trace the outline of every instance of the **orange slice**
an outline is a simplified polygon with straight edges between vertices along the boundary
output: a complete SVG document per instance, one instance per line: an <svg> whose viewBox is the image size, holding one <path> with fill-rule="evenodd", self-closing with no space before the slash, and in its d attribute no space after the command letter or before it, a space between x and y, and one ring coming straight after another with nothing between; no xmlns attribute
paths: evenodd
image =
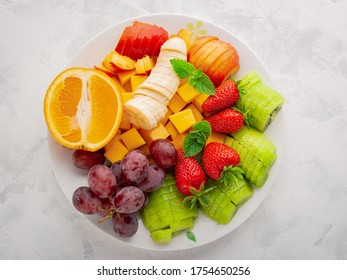
<svg viewBox="0 0 347 280"><path fill-rule="evenodd" d="M73 149L82 149L90 151L95 151L100 149L106 145L114 136L117 132L123 115L123 105L122 94L114 81L104 73L95 69L79 68L71 68L62 72L56 77L47 90L44 102L44 115L49 130L55 140L64 146Z"/></svg>

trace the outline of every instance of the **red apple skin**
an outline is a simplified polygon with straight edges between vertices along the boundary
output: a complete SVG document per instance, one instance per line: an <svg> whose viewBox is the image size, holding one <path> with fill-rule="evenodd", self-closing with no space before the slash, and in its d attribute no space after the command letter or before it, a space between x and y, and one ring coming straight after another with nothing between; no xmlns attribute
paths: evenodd
<svg viewBox="0 0 347 280"><path fill-rule="evenodd" d="M239 61L239 57L237 52L235 48L229 48L227 51L220 56L218 58L213 65L207 72L206 74L210 76L211 76L211 80L213 80L216 84L220 84L227 77L231 75L235 75L239 69L240 68ZM217 69L221 69L224 71L217 71Z"/></svg>
<svg viewBox="0 0 347 280"><path fill-rule="evenodd" d="M203 72L208 75L212 82L216 87L224 80L226 76L230 75L230 73L234 74L238 71L239 67L239 57L236 49L230 44L226 42L219 40L211 40L211 38L205 38L209 36L203 36L206 37L199 40L198 39L194 42L191 48L189 53L189 57L188 61L192 63L196 68L202 68ZM214 48L215 49L211 52L210 48ZM219 46L215 47L217 43Z"/></svg>
<svg viewBox="0 0 347 280"><path fill-rule="evenodd" d="M220 45L220 41L218 40L213 40L206 42L203 46L192 55L189 58L189 62L196 66L200 65L198 68L206 64L202 63L210 57L215 57L216 52L218 52L221 46Z"/></svg>
<svg viewBox="0 0 347 280"><path fill-rule="evenodd" d="M189 60L190 56L194 56L197 51L205 44L210 41L214 40L218 40L218 38L213 36L201 36L194 40L190 47L188 54L188 58Z"/></svg>
<svg viewBox="0 0 347 280"><path fill-rule="evenodd" d="M159 27L155 25L154 25L150 35L149 31L145 38L146 43L147 44L143 46L145 54L151 56L151 55L156 44L161 35L161 31Z"/></svg>

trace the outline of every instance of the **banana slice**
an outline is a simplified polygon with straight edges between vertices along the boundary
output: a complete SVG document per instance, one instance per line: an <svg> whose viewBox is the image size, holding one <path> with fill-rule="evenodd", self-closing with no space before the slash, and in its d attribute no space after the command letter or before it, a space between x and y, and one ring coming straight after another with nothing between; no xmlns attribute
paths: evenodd
<svg viewBox="0 0 347 280"><path fill-rule="evenodd" d="M147 81L147 82L156 84L167 89L171 92L176 92L179 84L179 79L176 77L167 76L167 75L160 73L157 74L159 75L153 75L153 76L148 78Z"/></svg>
<svg viewBox="0 0 347 280"><path fill-rule="evenodd" d="M186 44L184 40L178 37L174 37L169 39L161 46L161 51L164 50L173 50L175 51L180 52L185 55L187 54L187 48Z"/></svg>
<svg viewBox="0 0 347 280"><path fill-rule="evenodd" d="M178 77L171 65L171 64L166 66L165 67L163 63L155 67L151 70L151 74L156 74L163 73L170 76L178 78Z"/></svg>
<svg viewBox="0 0 347 280"><path fill-rule="evenodd" d="M157 126L157 121L151 111L143 107L148 107L136 101L137 98L132 98L131 100L127 101L124 105L124 112L127 118L130 122L136 126L144 129L149 130Z"/></svg>
<svg viewBox="0 0 347 280"><path fill-rule="evenodd" d="M166 61L170 61L172 59L181 59L186 60L186 55L176 51L166 50L165 50L160 53L158 58L157 59L157 63L160 62Z"/></svg>
<svg viewBox="0 0 347 280"><path fill-rule="evenodd" d="M155 83L149 82L148 83L147 81L142 84L142 88L144 88L152 90L161 94L167 98L169 101L172 97L173 93L166 88Z"/></svg>
<svg viewBox="0 0 347 280"><path fill-rule="evenodd" d="M167 97L166 97L160 93L156 92L155 91L144 88L139 88L133 93L134 95L134 97L139 96L145 96L150 97L161 103L165 105L167 105L169 101Z"/></svg>

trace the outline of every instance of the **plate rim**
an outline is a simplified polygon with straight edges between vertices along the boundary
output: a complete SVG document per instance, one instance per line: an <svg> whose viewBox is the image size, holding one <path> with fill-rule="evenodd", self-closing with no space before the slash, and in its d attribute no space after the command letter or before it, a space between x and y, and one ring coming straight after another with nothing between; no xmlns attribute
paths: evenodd
<svg viewBox="0 0 347 280"><path fill-rule="evenodd" d="M104 34L117 27L130 22L141 19L145 20L149 20L154 17L159 18L168 16L173 17L178 17L191 20L200 21L221 30L225 33L238 40L257 60L259 64L266 73L266 83L271 86L273 86L273 81L269 71L265 66L263 62L255 52L241 39L232 32L223 27L204 18L188 15L176 13L151 13L153 14L148 14L131 17L118 22L101 31L95 35L78 49L74 56L73 55L66 67L71 67L82 51L86 49L89 45ZM157 246L157 243L152 246L139 246L130 242L126 239L124 240L118 237L113 237L109 233L104 231L101 227L97 226L82 213L78 212L84 220L86 220L93 228L97 228L104 235L113 240L116 240L116 242L121 243L125 246L129 246L138 249L156 252L169 252L189 250L200 248L209 244L216 242L230 234L245 223L256 211L264 202L274 184L274 181L267 189L263 198L245 219L240 222L236 227L212 240L204 243L194 243L192 247L178 248L167 248L170 246ZM56 164L54 162L52 155L52 149L50 146L50 140L54 142L54 140L47 129L48 137L51 139L48 141L50 157L53 167L54 174L60 188L63 192L65 197L68 199L70 206L72 206L71 200L69 200L64 190L63 189L55 169ZM282 158L284 142L284 137L281 137L281 149L277 150L278 156L277 160L275 163L278 170L282 162ZM283 109L278 114L278 118L282 118L283 123ZM276 180L278 174L277 170L276 176L272 180ZM282 131L283 134L286 131ZM228 226L227 224L222 226Z"/></svg>

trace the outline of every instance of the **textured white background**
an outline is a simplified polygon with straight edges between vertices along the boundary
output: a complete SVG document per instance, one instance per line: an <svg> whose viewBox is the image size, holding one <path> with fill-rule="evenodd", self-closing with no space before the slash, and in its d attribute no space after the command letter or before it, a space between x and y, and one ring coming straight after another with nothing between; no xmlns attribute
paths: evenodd
<svg viewBox="0 0 347 280"><path fill-rule="evenodd" d="M183 0L169 1L152 0L112 1L0 0L0 146L1 150L0 173L0 259L347 259L347 60L347 0L267 1L222 1ZM162 12L180 13L204 18L229 30L252 48L268 69L278 90L286 97L287 102L282 112L285 116L285 150L279 175L272 190L258 210L240 227L222 239L203 247L185 251L156 253L127 247L101 234L81 217L73 208L62 192L55 178L49 156L47 141L47 132L43 115L43 98L50 81L64 68L81 47L101 31L129 17Z"/></svg>

